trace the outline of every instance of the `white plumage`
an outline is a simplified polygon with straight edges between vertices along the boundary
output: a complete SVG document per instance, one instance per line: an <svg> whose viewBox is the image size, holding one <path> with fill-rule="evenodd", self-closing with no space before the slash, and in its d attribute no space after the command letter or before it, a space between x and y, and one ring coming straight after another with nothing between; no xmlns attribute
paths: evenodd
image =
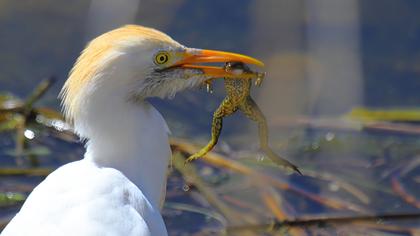
<svg viewBox="0 0 420 236"><path fill-rule="evenodd" d="M57 169L32 191L20 211L2 232L1 236L27 236L70 235L87 236L122 235L126 236L137 235L167 235L164 223L159 211L165 197L167 167L170 155L168 136L169 130L163 118L158 111L145 100L150 96L166 97L186 88L198 85L206 79L231 75L220 67L192 65L196 63L238 61L262 66L261 61L242 55L215 51L186 48L163 33L153 29L132 25L119 28L98 37L89 44L78 59L63 88L61 95L66 118L74 125L75 132L82 138L87 140L86 152L83 160L67 164Z"/></svg>
<svg viewBox="0 0 420 236"><path fill-rule="evenodd" d="M113 168L102 168L87 160L70 163L58 169L49 176L32 192L19 213L7 227L1 235L76 235L85 236L96 235L166 235L164 223L157 209L149 202L141 191L119 171Z"/></svg>

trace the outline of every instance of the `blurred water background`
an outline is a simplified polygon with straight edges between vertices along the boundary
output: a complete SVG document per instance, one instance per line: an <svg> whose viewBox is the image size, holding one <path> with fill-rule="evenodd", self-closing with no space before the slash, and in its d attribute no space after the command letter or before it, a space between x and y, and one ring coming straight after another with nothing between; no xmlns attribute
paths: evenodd
<svg viewBox="0 0 420 236"><path fill-rule="evenodd" d="M54 75L59 79L37 104L59 110L57 95L79 53L89 40L104 32L125 24L133 23L158 28L186 46L236 52L253 56L265 62L267 75L262 87L253 89L253 95L268 119L270 131L270 141L274 149L300 166L304 172L331 175L331 179L320 180L319 176L305 177L289 175L267 163L255 154L258 147L256 124L239 115L227 118L220 143L216 150L254 168L312 193L335 197L368 208L370 213L419 212L420 191L420 139L418 111L420 104L420 2L409 0L377 0L367 1L345 0L244 0L240 1L146 0L75 0L71 1L55 0L22 1L0 0L0 90L24 99L42 79ZM212 113L224 97L223 84L218 82L211 95L202 88L181 93L171 100L150 99L167 120L174 137L184 138L200 146L208 140ZM216 209L192 189L179 173L172 173L169 182L168 207L163 211L171 235L203 234L202 228L221 229L223 224L213 219ZM266 223L276 216L262 214L264 207L253 187L240 175L199 162L197 167L203 177L226 201L247 214L263 215L257 223ZM54 168L69 161L77 160L83 153L82 144L56 139L47 132L34 128L35 136L32 146L37 148L37 160L32 162L35 166ZM299 198L298 194L282 190L280 203L291 218L306 215L351 215L360 211L331 209L321 204ZM0 192L27 194L44 177L1 175ZM3 132L0 137L0 168L15 166L15 159L11 152L14 146L14 132ZM337 180L342 180L356 186L369 200L363 201L344 193ZM7 217L17 211L18 205L0 207L0 217ZM395 118L390 119L380 114L372 118L370 111L375 110L395 112ZM396 224L418 229L420 219ZM415 199L410 202L399 194L397 185ZM257 204L253 210L241 208L241 201ZM366 120L386 122L366 129ZM366 227L381 236L386 231ZM207 209L207 213L190 213L196 209ZM309 231L290 233L296 235L311 235ZM345 227L338 228L345 234L352 231ZM413 119L404 119L406 113L413 115ZM357 107L367 108L361 112L354 112ZM404 126L392 130L395 124ZM325 232L339 232L334 228ZM239 200L228 202L229 197ZM391 230L388 234L399 233Z"/></svg>

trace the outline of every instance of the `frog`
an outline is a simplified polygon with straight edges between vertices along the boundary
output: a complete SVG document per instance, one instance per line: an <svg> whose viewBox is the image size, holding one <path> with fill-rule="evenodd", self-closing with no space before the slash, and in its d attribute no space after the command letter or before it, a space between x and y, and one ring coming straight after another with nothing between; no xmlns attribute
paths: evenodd
<svg viewBox="0 0 420 236"><path fill-rule="evenodd" d="M257 104L251 96L251 90L253 79L256 78L255 83L256 86L260 86L265 77L265 73L255 72L250 69L246 64L239 62L227 62L224 67L225 70L237 74L246 73L255 75L247 78L243 78L239 79L235 78L224 78L224 85L226 92L226 96L213 114L211 130L211 140L201 149L186 159L186 163L187 163L204 156L214 148L218 141L223 127L223 118L231 115L239 111L243 113L247 118L258 123L258 129L260 149L265 156L266 156L277 165L292 169L301 175L302 174L298 167L289 161L275 153L269 145L268 136L268 127L266 119L263 113ZM211 85L212 81L206 81L207 89L211 91Z"/></svg>

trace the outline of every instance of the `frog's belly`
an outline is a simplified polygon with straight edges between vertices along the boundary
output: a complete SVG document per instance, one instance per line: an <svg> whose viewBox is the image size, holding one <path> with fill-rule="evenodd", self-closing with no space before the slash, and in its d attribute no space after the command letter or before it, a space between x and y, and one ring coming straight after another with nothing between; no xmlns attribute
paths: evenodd
<svg viewBox="0 0 420 236"><path fill-rule="evenodd" d="M250 94L251 80L245 79L225 79L225 87L227 95L230 99L233 104L237 106L238 105L246 99Z"/></svg>

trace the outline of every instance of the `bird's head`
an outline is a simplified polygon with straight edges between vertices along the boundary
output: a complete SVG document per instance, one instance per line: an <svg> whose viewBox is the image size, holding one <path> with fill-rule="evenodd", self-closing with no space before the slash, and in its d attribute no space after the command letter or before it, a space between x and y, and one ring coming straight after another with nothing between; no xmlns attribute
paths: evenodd
<svg viewBox="0 0 420 236"><path fill-rule="evenodd" d="M229 77L241 78L240 76L231 74L222 67L203 65L209 63L221 63L234 61L263 66L262 61L243 55L219 51L196 49L186 47L180 44L167 35L154 29L133 25L128 25L106 33L92 40L81 54L71 72L62 90L61 95L63 105L67 119L72 122L76 120L88 102L95 99L99 101L104 97L121 96L128 102L134 102L149 97L165 97L173 95L180 90L198 85L207 79Z"/></svg>

